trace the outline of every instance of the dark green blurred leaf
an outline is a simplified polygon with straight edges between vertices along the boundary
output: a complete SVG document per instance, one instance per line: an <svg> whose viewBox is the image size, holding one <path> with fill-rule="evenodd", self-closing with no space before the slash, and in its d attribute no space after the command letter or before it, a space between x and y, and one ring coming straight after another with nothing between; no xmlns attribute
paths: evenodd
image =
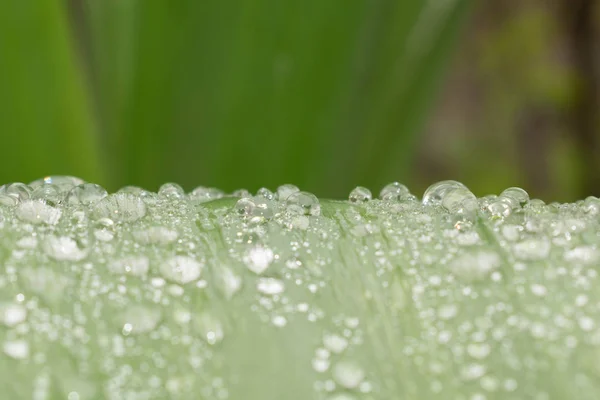
<svg viewBox="0 0 600 400"><path fill-rule="evenodd" d="M154 188L161 182L175 180L189 187L202 184L229 189L246 186L250 189L290 182L325 196L342 196L356 183L378 185L393 179L406 178L414 140L443 64L470 0L439 1L355 0L284 2L274 0L196 1L167 2L124 0L87 1L87 23L91 27L92 69L112 173L114 186L136 184Z"/></svg>
<svg viewBox="0 0 600 400"><path fill-rule="evenodd" d="M0 179L3 183L14 181L28 181L50 174L78 174L87 179L101 181L102 176L96 154L95 131L84 90L82 77L69 42L68 25L60 3L52 1L2 1L0 5L0 126L3 152Z"/></svg>

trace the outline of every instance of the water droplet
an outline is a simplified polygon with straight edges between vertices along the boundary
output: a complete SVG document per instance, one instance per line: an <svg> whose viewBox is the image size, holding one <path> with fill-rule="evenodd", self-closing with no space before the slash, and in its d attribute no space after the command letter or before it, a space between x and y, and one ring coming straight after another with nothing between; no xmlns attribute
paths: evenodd
<svg viewBox="0 0 600 400"><path fill-rule="evenodd" d="M223 197L224 195L223 191L219 190L219 189L207 187L199 186L192 191L189 195L190 199L198 203L202 203L218 199Z"/></svg>
<svg viewBox="0 0 600 400"><path fill-rule="evenodd" d="M173 183L166 183L159 188L158 195L170 199L181 199L185 197L185 193L183 189L180 185Z"/></svg>
<svg viewBox="0 0 600 400"><path fill-rule="evenodd" d="M159 308L140 305L129 305L117 318L117 323L123 334L124 335L149 333L154 330L158 325L162 318L162 313Z"/></svg>
<svg viewBox="0 0 600 400"><path fill-rule="evenodd" d="M535 295L541 297L545 296L547 293L547 288L544 286L540 284L534 283L536 284L532 284L530 287L531 292Z"/></svg>
<svg viewBox="0 0 600 400"><path fill-rule="evenodd" d="M216 269L217 279L220 284L220 288L224 295L226 299L230 299L240 290L242 285L242 281L241 277L236 274L232 269L226 266L221 266Z"/></svg>
<svg viewBox="0 0 600 400"><path fill-rule="evenodd" d="M447 193L455 189L462 188L467 190L466 186L459 182L451 180L444 180L436 183L428 187L425 192L423 196L422 202L424 205L437 206L441 205L443 200Z"/></svg>
<svg viewBox="0 0 600 400"><path fill-rule="evenodd" d="M258 291L264 294L269 295L274 295L283 293L285 289L285 285L281 280L273 278L259 278L256 286Z"/></svg>
<svg viewBox="0 0 600 400"><path fill-rule="evenodd" d="M442 207L452 214L458 214L470 216L474 216L474 215L478 208L478 203L474 194L464 187L457 187L449 190L445 193L441 203Z"/></svg>
<svg viewBox="0 0 600 400"><path fill-rule="evenodd" d="M194 259L186 256L176 256L160 264L160 273L167 279L181 284L185 284L196 280L200 277L203 265Z"/></svg>
<svg viewBox="0 0 600 400"><path fill-rule="evenodd" d="M297 215L316 216L320 215L321 209L319 201L317 197L313 194L308 192L299 191L293 193L287 197L286 202L286 209L289 213Z"/></svg>
<svg viewBox="0 0 600 400"><path fill-rule="evenodd" d="M43 178L32 182L28 185L34 190L44 185L52 185L57 189L59 193L64 194L68 193L72 188L78 185L84 184L86 182L80 178L69 176L47 176Z"/></svg>
<svg viewBox="0 0 600 400"><path fill-rule="evenodd" d="M489 344L485 343L472 343L467 346L467 353L472 357L479 360L486 358L490 353L491 352L491 348Z"/></svg>
<svg viewBox="0 0 600 400"><path fill-rule="evenodd" d="M94 222L94 235L98 240L103 241L109 241L113 239L115 234L115 229L113 220L109 218L101 218Z"/></svg>
<svg viewBox="0 0 600 400"><path fill-rule="evenodd" d="M54 206L58 205L61 201L61 195L59 191L55 186L51 185L42 185L32 191L31 195L31 199L35 200L39 200L49 205Z"/></svg>
<svg viewBox="0 0 600 400"><path fill-rule="evenodd" d="M247 267L253 272L260 275L269 267L274 258L274 253L270 248L266 248L262 246L256 246L249 250L247 254L244 258Z"/></svg>
<svg viewBox="0 0 600 400"><path fill-rule="evenodd" d="M253 211L256 206L252 198L241 198L241 199L237 201L235 206L235 210L238 215L242 217L248 217L252 215Z"/></svg>
<svg viewBox="0 0 600 400"><path fill-rule="evenodd" d="M284 201L292 194L296 192L299 192L300 190L299 188L293 185L289 184L285 184L278 187L276 193L275 192L276 198L276 199L280 201Z"/></svg>
<svg viewBox="0 0 600 400"><path fill-rule="evenodd" d="M585 265L593 265L597 264L600 259L600 251L592 246L579 246L565 252L564 257L565 261L572 263L579 263Z"/></svg>
<svg viewBox="0 0 600 400"><path fill-rule="evenodd" d="M271 321L272 322L274 326L281 328L287 325L287 320L284 316L278 315L277 315L273 317Z"/></svg>
<svg viewBox="0 0 600 400"><path fill-rule="evenodd" d="M18 202L22 201L27 200L31 197L32 189L28 186L22 183L11 183L13 184L6 185L2 191L5 195L12 197Z"/></svg>
<svg viewBox="0 0 600 400"><path fill-rule="evenodd" d="M87 257L89 250L87 247L82 247L78 242L67 236L59 236L51 235L46 237L42 244L42 247L46 254L52 258L59 261L79 261Z"/></svg>
<svg viewBox="0 0 600 400"><path fill-rule="evenodd" d="M21 360L29 358L29 345L26 341L22 340L9 340L4 342L3 346L3 350L6 355L12 358Z"/></svg>
<svg viewBox="0 0 600 400"><path fill-rule="evenodd" d="M514 253L516 257L522 260L538 260L545 259L549 255L551 246L550 242L547 238L541 237L532 237L527 239L526 239L514 245Z"/></svg>
<svg viewBox="0 0 600 400"><path fill-rule="evenodd" d="M369 201L372 199L372 194L370 190L364 187L358 186L357 186L350 192L349 197L349 201L353 203L361 203Z"/></svg>
<svg viewBox="0 0 600 400"><path fill-rule="evenodd" d="M149 261L147 257L143 256L131 256L112 261L109 265L109 269L112 273L121 274L125 274L135 276L144 276L147 274L149 267Z"/></svg>
<svg viewBox="0 0 600 400"><path fill-rule="evenodd" d="M348 340L341 336L334 334L325 334L323 338L323 343L326 349L327 349L333 353L339 354L343 352L347 348L348 344Z"/></svg>
<svg viewBox="0 0 600 400"><path fill-rule="evenodd" d="M449 263L450 270L460 279L465 282L469 282L482 280L489 276L490 273L501 265L501 260L499 255L493 251L485 250L474 250L476 251L465 252L460 254Z"/></svg>
<svg viewBox="0 0 600 400"><path fill-rule="evenodd" d="M200 333L202 337L208 344L213 345L218 343L222 341L224 337L224 333L222 324L220 320L213 315L209 313L205 312L195 316L193 322L195 329Z"/></svg>
<svg viewBox="0 0 600 400"><path fill-rule="evenodd" d="M23 305L17 304L0 304L0 322L8 327L13 327L25 321L27 317L27 309Z"/></svg>
<svg viewBox="0 0 600 400"><path fill-rule="evenodd" d="M311 363L313 368L316 372L321 373L325 372L329 369L330 363L329 359L325 358L314 358Z"/></svg>
<svg viewBox="0 0 600 400"><path fill-rule="evenodd" d="M241 188L243 189L238 189L232 192L232 194L231 194L233 197L248 198L252 197L252 194L246 189Z"/></svg>
<svg viewBox="0 0 600 400"><path fill-rule="evenodd" d="M458 311L458 308L456 304L445 304L438 308L437 314L440 319L445 320L449 320L453 318L457 315Z"/></svg>
<svg viewBox="0 0 600 400"><path fill-rule="evenodd" d="M404 185L397 182L392 182L384 187L381 191L379 195L381 200L392 201L400 201L405 200L411 195L409 189Z"/></svg>
<svg viewBox="0 0 600 400"><path fill-rule="evenodd" d="M257 192L256 197L262 198L268 200L276 200L275 195L272 191L268 189L263 187L264 188L260 188Z"/></svg>
<svg viewBox="0 0 600 400"><path fill-rule="evenodd" d="M142 199L131 194L117 193L108 196L96 203L94 207L94 213L99 218L110 218L116 221L131 222L138 220L146 215L146 206Z"/></svg>
<svg viewBox="0 0 600 400"><path fill-rule="evenodd" d="M523 206L529 201L529 195L524 189L517 187L510 187L503 191L500 196L513 199L518 205Z"/></svg>
<svg viewBox="0 0 600 400"><path fill-rule="evenodd" d="M102 186L95 184L89 183L85 183L87 184L82 184L75 187L69 192L66 198L67 204L75 205L80 204L87 205L91 205L105 198L108 194L106 190Z"/></svg>
<svg viewBox="0 0 600 400"><path fill-rule="evenodd" d="M582 206L584 212L590 215L596 215L600 214L600 199L597 199L599 198L592 196L588 196L585 200Z"/></svg>
<svg viewBox="0 0 600 400"><path fill-rule="evenodd" d="M365 377L365 372L357 363L348 361L340 361L334 366L332 374L335 381L340 385L345 388L349 389L353 389L358 387Z"/></svg>
<svg viewBox="0 0 600 400"><path fill-rule="evenodd" d="M15 212L17 217L22 221L37 224L41 224L56 225L61 216L61 210L46 204L38 200L28 200L19 204Z"/></svg>

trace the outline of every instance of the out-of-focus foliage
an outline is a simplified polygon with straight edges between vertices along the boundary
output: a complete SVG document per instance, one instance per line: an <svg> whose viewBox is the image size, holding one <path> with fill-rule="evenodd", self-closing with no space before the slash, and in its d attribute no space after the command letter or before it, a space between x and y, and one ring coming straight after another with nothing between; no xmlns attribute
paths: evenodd
<svg viewBox="0 0 600 400"><path fill-rule="evenodd" d="M391 180L407 179L417 133L450 49L468 8L470 0L430 1L349 0L286 2L272 0L196 1L159 2L132 0L67 0L35 6L27 2L5 2L0 7L3 50L3 89L1 93L3 142L12 152L10 167L0 170L1 181L27 180L49 173L68 173L103 182L112 189L129 183L153 188L170 179L186 186L213 185L229 190L245 185L250 189L290 182L325 196L343 196L357 182L377 186ZM101 140L95 152L91 148L97 132ZM87 77L84 91L81 76Z"/></svg>

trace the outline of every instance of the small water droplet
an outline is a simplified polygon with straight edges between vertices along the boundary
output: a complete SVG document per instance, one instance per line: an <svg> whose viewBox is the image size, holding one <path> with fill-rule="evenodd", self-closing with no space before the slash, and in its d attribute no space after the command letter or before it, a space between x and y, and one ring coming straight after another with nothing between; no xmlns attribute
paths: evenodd
<svg viewBox="0 0 600 400"><path fill-rule="evenodd" d="M467 346L467 353L472 357L479 360L486 358L490 353L491 352L491 348L489 344L485 343L472 343Z"/></svg>
<svg viewBox="0 0 600 400"><path fill-rule="evenodd" d="M231 195L234 197L244 198L248 198L252 197L252 194L246 189L241 188L243 189L238 189L232 192Z"/></svg>
<svg viewBox="0 0 600 400"><path fill-rule="evenodd" d="M160 273L167 279L181 284L185 284L196 280L200 277L203 265L194 259L186 256L176 256L160 264Z"/></svg>
<svg viewBox="0 0 600 400"><path fill-rule="evenodd" d="M13 183L7 185L3 188L2 193L15 199L17 203L22 201L27 200L31 197L32 190L29 186L22 183Z"/></svg>
<svg viewBox="0 0 600 400"><path fill-rule="evenodd" d="M371 191L367 188L359 186L357 186L350 192L349 197L349 201L353 203L362 203L370 201L372 199L372 195Z"/></svg>
<svg viewBox="0 0 600 400"><path fill-rule="evenodd" d="M522 260L536 260L545 259L549 255L550 251L551 245L550 241L546 238L542 237L531 237L524 240L514 245L514 253L516 257Z"/></svg>
<svg viewBox="0 0 600 400"><path fill-rule="evenodd" d="M490 273L501 265L501 260L498 254L489 250L474 250L476 251L465 252L460 254L449 263L450 270L460 279L465 282L469 282L482 280L489 276Z"/></svg>
<svg viewBox="0 0 600 400"><path fill-rule="evenodd" d="M293 193L287 197L286 202L286 209L289 213L297 215L314 216L320 215L321 209L319 201L317 197L313 194L308 192L299 191Z"/></svg>
<svg viewBox="0 0 600 400"><path fill-rule="evenodd" d="M283 293L285 289L285 285L281 280L273 278L259 278L256 286L258 291L264 294L269 295L274 295Z"/></svg>
<svg viewBox="0 0 600 400"><path fill-rule="evenodd" d="M529 195L524 189L517 187L510 187L505 190L501 193L500 197L504 197L513 199L516 203L522 207L529 201Z"/></svg>
<svg viewBox="0 0 600 400"><path fill-rule="evenodd" d="M357 363L348 361L340 361L334 366L332 374L335 381L340 385L345 388L349 389L353 389L358 387L365 377L365 372Z"/></svg>
<svg viewBox="0 0 600 400"><path fill-rule="evenodd" d="M224 333L222 324L220 320L213 315L207 312L196 315L194 318L193 323L195 328L201 335L201 336L208 344L213 345L218 343L222 341L224 337Z"/></svg>
<svg viewBox="0 0 600 400"><path fill-rule="evenodd" d="M17 304L0 304L0 322L8 327L13 327L25 321L27 317L27 309L23 305Z"/></svg>
<svg viewBox="0 0 600 400"><path fill-rule="evenodd" d="M154 330L158 325L162 318L162 313L159 308L141 305L129 305L123 312L118 315L117 319L117 323L122 332L123 335L148 333Z"/></svg>
<svg viewBox="0 0 600 400"><path fill-rule="evenodd" d="M348 344L348 340L345 338L336 334L325 334L323 338L323 343L326 349L327 349L333 353L339 354L343 352L347 348Z"/></svg>
<svg viewBox="0 0 600 400"><path fill-rule="evenodd" d="M165 245L173 242L178 238L178 233L175 231L162 226L152 226L143 230L135 231L133 234L134 238L140 243L145 244L154 244Z"/></svg>
<svg viewBox="0 0 600 400"><path fill-rule="evenodd" d="M392 182L384 187L380 192L379 196L381 200L392 201L400 201L405 200L411 195L409 189L404 185L397 182Z"/></svg>
<svg viewBox="0 0 600 400"><path fill-rule="evenodd" d="M256 197L262 198L268 200L276 200L275 198L275 194L270 190L266 188L262 187L264 188L260 188L257 192Z"/></svg>
<svg viewBox="0 0 600 400"><path fill-rule="evenodd" d="M458 311L458 308L456 304L450 304L445 304L439 307L437 311L437 314L440 319L445 320L449 320L453 318L457 315Z"/></svg>
<svg viewBox="0 0 600 400"><path fill-rule="evenodd" d="M177 184L173 183L164 183L159 189L158 194L160 197L164 197L170 199L181 199L185 197L185 192L181 186Z"/></svg>
<svg viewBox="0 0 600 400"><path fill-rule="evenodd" d="M444 197L452 190L460 188L467 189L466 186L459 182L451 180L444 180L436 183L428 187L425 192L423 196L422 202L424 205L437 206L441 205Z"/></svg>
<svg viewBox="0 0 600 400"><path fill-rule="evenodd" d="M192 191L189 195L189 198L197 203L202 203L218 199L224 197L224 192L220 190L215 188L199 186Z"/></svg>
<svg viewBox="0 0 600 400"><path fill-rule="evenodd" d="M274 254L272 250L268 248L261 246L257 246L250 249L244 259L246 266L253 272L260 275L269 267L274 258Z"/></svg>
<svg viewBox="0 0 600 400"><path fill-rule="evenodd" d="M22 360L28 358L30 353L29 348L29 344L24 340L9 340L4 342L3 346L3 350L6 355L14 359Z"/></svg>

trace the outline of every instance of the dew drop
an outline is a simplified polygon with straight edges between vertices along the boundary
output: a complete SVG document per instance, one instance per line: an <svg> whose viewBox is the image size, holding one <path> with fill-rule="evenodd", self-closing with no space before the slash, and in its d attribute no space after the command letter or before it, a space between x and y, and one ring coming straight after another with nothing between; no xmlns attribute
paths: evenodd
<svg viewBox="0 0 600 400"><path fill-rule="evenodd" d="M91 205L105 198L108 194L106 190L102 186L95 184L89 183L85 183L87 184L82 184L75 187L67 194L66 201L67 204L75 205L80 204L87 205Z"/></svg>
<svg viewBox="0 0 600 400"><path fill-rule="evenodd" d="M23 306L19 304L0 304L0 322L8 327L13 327L25 321L27 317L27 309Z"/></svg>
<svg viewBox="0 0 600 400"><path fill-rule="evenodd" d="M478 207L478 203L474 194L464 187L458 187L453 189L448 190L444 195L441 202L442 207L452 214L474 215Z"/></svg>
<svg viewBox="0 0 600 400"><path fill-rule="evenodd" d="M46 254L52 258L59 261L79 261L88 256L89 248L85 247L81 248L79 243L71 238L66 236L59 236L51 235L46 237L42 243L42 247Z"/></svg>
<svg viewBox="0 0 600 400"><path fill-rule="evenodd" d="M449 263L449 268L452 272L455 275L464 282L471 282L485 279L495 269L501 265L501 260L499 255L493 251L485 250L475 250L477 251L465 252L460 254Z"/></svg>
<svg viewBox="0 0 600 400"><path fill-rule="evenodd" d="M110 218L116 221L131 222L138 220L146 215L146 206L141 198L131 194L123 193L117 193L108 196L98 202L94 206L94 212L97 218Z"/></svg>
<svg viewBox="0 0 600 400"><path fill-rule="evenodd" d="M224 333L222 324L220 320L213 315L209 313L205 312L197 315L194 317L193 322L195 328L200 334L203 339L210 345L214 345L222 341L224 337Z"/></svg>
<svg viewBox="0 0 600 400"><path fill-rule="evenodd" d="M358 387L365 377L365 372L357 363L348 361L340 361L334 366L332 374L335 381L340 385L345 388L349 389L353 389Z"/></svg>
<svg viewBox="0 0 600 400"><path fill-rule="evenodd" d="M443 320L449 320L453 318L457 315L458 311L458 307L454 304L444 304L438 308L437 313L438 317Z"/></svg>
<svg viewBox="0 0 600 400"><path fill-rule="evenodd" d="M19 204L16 210L16 216L22 221L34 224L41 224L54 225L58 223L62 213L60 209L50 206L39 200L28 200Z"/></svg>
<svg viewBox="0 0 600 400"><path fill-rule="evenodd" d="M248 217L253 214L254 209L256 206L254 200L250 198L246 197L247 198L242 198L237 201L235 205L235 210L236 214L242 217Z"/></svg>
<svg viewBox="0 0 600 400"><path fill-rule="evenodd" d="M274 258L274 254L272 250L268 248L261 246L256 246L249 250L247 254L244 258L245 263L248 268L253 272L260 275L269 267Z"/></svg>
<svg viewBox="0 0 600 400"><path fill-rule="evenodd" d="M479 360L486 358L490 353L491 351L490 345L486 343L472 343L467 346L467 353L472 357Z"/></svg>
<svg viewBox="0 0 600 400"><path fill-rule="evenodd" d="M29 345L27 341L21 340L9 340L4 342L3 346L3 350L6 355L14 359L22 360L28 358L30 350L29 349Z"/></svg>
<svg viewBox="0 0 600 400"><path fill-rule="evenodd" d="M198 203L202 203L218 199L224 197L224 192L218 189L214 188L200 186L196 188L188 195L190 199Z"/></svg>
<svg viewBox="0 0 600 400"><path fill-rule="evenodd" d="M326 334L323 338L323 343L326 349L327 349L333 353L339 354L343 352L347 348L348 344L348 340L341 336L334 334Z"/></svg>
<svg viewBox="0 0 600 400"><path fill-rule="evenodd" d="M286 209L289 213L297 215L314 216L320 215L321 209L319 201L317 197L313 194L308 192L299 191L293 193L287 197L286 202Z"/></svg>
<svg viewBox="0 0 600 400"><path fill-rule="evenodd" d="M353 203L362 203L370 201L372 199L372 195L371 191L367 188L359 186L357 186L350 192L349 197L349 201Z"/></svg>
<svg viewBox="0 0 600 400"><path fill-rule="evenodd" d="M165 245L173 242L178 238L178 233L175 231L162 226L152 226L146 229L137 231L133 233L134 238L140 243L145 244L154 244Z"/></svg>
<svg viewBox="0 0 600 400"><path fill-rule="evenodd" d="M13 198L18 202L22 201L27 200L31 197L32 189L28 186L22 183L13 183L6 186L3 190L3 194L4 194Z"/></svg>
<svg viewBox="0 0 600 400"><path fill-rule="evenodd" d="M545 259L549 255L551 246L550 242L547 238L539 237L532 237L515 244L514 249L514 253L516 257L522 260L538 260Z"/></svg>
<svg viewBox="0 0 600 400"><path fill-rule="evenodd" d="M529 201L529 195L524 189L517 187L510 187L503 191L500 196L513 199L518 205L523 206Z"/></svg>
<svg viewBox="0 0 600 400"><path fill-rule="evenodd" d="M280 201L284 201L292 194L300 191L300 190L297 186L290 184L285 184L278 187L276 193L275 192L276 199Z"/></svg>
<svg viewBox="0 0 600 400"><path fill-rule="evenodd" d="M275 195L272 191L268 189L263 187L258 190L256 195L258 198L262 198L268 200L276 200Z"/></svg>
<svg viewBox="0 0 600 400"><path fill-rule="evenodd" d="M181 199L185 197L185 193L183 189L180 185L173 183L165 183L159 188L158 195L165 198L172 199Z"/></svg>
<svg viewBox="0 0 600 400"><path fill-rule="evenodd" d="M406 199L410 194L409 189L404 185L397 182L392 182L384 187L380 192L379 196L381 200L392 201L401 201Z"/></svg>
<svg viewBox="0 0 600 400"><path fill-rule="evenodd" d="M185 284L196 280L200 277L203 265L194 259L186 256L176 256L160 264L160 273L167 279L181 284Z"/></svg>
<svg viewBox="0 0 600 400"><path fill-rule="evenodd" d="M259 278L256 286L258 291L264 294L269 295L274 295L283 293L285 289L285 285L281 280L273 278Z"/></svg>
<svg viewBox="0 0 600 400"><path fill-rule="evenodd" d="M423 196L422 202L424 205L437 206L441 205L443 200L447 193L453 190L458 188L467 189L466 186L459 182L451 180L444 180L436 183L428 187L425 192Z"/></svg>
<svg viewBox="0 0 600 400"><path fill-rule="evenodd" d="M44 185L52 185L57 189L59 193L64 194L68 193L73 187L80 185L85 183L85 181L79 178L71 176L47 176L43 178L32 182L29 185L32 189L36 189Z"/></svg>

